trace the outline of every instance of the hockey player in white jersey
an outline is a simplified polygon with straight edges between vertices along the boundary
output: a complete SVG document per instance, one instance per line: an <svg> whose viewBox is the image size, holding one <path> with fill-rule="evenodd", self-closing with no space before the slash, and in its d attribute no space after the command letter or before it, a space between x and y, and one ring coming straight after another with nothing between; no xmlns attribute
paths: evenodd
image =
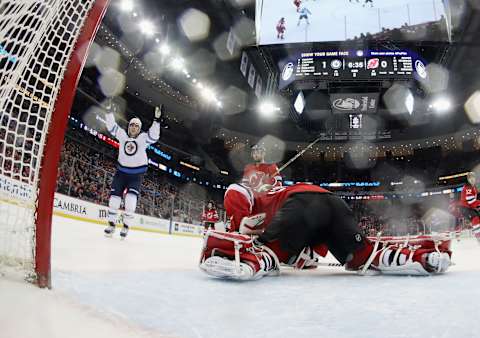
<svg viewBox="0 0 480 338"><path fill-rule="evenodd" d="M104 231L106 235L111 236L114 232L119 208L125 191L124 205L125 211L123 219L123 227L119 235L123 238L127 236L129 228L132 224L133 217L136 207L144 174L148 168L148 157L146 151L149 145L156 143L160 136L160 118L164 110L163 106L155 108L155 113L154 120L148 132L141 132L142 123L139 118L132 118L129 122L127 131L119 127L115 120L116 105L109 102L106 107L108 112L106 115L106 125L109 133L119 141L119 152L118 157L117 170L112 182L111 193L109 201L109 207L108 226Z"/></svg>
<svg viewBox="0 0 480 338"><path fill-rule="evenodd" d="M309 15L313 15L307 7L302 7L297 11L299 14L299 19L297 25L298 26L299 26L303 18L304 20L305 18L307 25L310 25L309 19Z"/></svg>

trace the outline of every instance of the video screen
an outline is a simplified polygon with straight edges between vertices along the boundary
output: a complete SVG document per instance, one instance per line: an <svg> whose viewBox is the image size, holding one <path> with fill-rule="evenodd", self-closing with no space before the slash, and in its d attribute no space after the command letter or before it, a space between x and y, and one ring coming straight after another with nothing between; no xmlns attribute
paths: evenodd
<svg viewBox="0 0 480 338"><path fill-rule="evenodd" d="M256 17L257 43L261 45L355 40L362 39L405 41L403 40L444 41L451 41L451 31L448 12L448 0L257 0Z"/></svg>

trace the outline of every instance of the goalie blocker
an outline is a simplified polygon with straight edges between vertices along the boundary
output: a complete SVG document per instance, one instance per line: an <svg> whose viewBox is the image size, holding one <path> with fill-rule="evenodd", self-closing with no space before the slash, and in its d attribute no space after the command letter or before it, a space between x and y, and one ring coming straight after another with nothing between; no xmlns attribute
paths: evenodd
<svg viewBox="0 0 480 338"><path fill-rule="evenodd" d="M364 237L354 220L353 214L344 201L322 189L300 184L263 195L253 197L248 194L226 193L225 200L227 215L234 215L233 219L238 223L240 215L249 219L261 212L265 213L264 222L253 227L265 229L255 241L248 235L207 233L199 267L212 276L244 280L260 278L265 275L278 274L280 262L299 268L310 265L315 265L315 257L325 256L327 247L334 257L349 270L359 271L364 274L372 271L389 274L420 275L429 275L446 271L450 264L450 240L446 238L434 238L427 236L399 240L395 238L382 237L373 239ZM231 205L238 209L243 203L249 208L239 208L243 211L231 210ZM252 227L243 227L243 231L253 233ZM241 188L237 187L232 192L238 192ZM239 223L246 223L242 218ZM242 203L241 198L247 199ZM229 201L230 197L236 200Z"/></svg>

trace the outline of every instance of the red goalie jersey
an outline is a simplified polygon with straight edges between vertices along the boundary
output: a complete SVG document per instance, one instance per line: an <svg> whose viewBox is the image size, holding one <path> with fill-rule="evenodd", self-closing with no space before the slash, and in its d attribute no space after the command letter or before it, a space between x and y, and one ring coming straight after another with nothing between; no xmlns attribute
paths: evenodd
<svg viewBox="0 0 480 338"><path fill-rule="evenodd" d="M202 214L202 220L203 222L214 223L218 222L219 218L218 214L216 210L217 209L205 209Z"/></svg>
<svg viewBox="0 0 480 338"><path fill-rule="evenodd" d="M291 195L298 193L306 193L310 192L321 193L330 193L329 191L314 185L304 184L297 184L292 186L275 188L265 193L254 195L250 189L242 185L236 184L231 184L225 193L224 204L227 216L230 220L230 231L239 231L241 222L244 217L259 215L258 222L263 222L259 227L259 229L265 228L271 221L277 212ZM260 216L261 213L265 214Z"/></svg>
<svg viewBox="0 0 480 338"><path fill-rule="evenodd" d="M466 184L463 188L461 194L461 198L460 200L462 205L467 208L476 208L480 206L480 201L477 200L477 196L478 192L475 186L469 185L471 184Z"/></svg>
<svg viewBox="0 0 480 338"><path fill-rule="evenodd" d="M278 167L274 164L261 163L257 164L250 164L245 167L242 182L244 184L256 192L258 192L262 186L266 185L270 185L274 187L282 186L282 178L278 171Z"/></svg>

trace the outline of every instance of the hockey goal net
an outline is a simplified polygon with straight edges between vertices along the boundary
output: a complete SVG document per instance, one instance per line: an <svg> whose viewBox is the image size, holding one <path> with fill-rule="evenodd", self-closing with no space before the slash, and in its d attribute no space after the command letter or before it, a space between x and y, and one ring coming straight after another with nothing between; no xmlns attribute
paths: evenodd
<svg viewBox="0 0 480 338"><path fill-rule="evenodd" d="M42 287L50 286L50 242L52 210L58 163L68 117L79 77L90 46L110 0L1 0L0 5L0 275L19 271Z"/></svg>

